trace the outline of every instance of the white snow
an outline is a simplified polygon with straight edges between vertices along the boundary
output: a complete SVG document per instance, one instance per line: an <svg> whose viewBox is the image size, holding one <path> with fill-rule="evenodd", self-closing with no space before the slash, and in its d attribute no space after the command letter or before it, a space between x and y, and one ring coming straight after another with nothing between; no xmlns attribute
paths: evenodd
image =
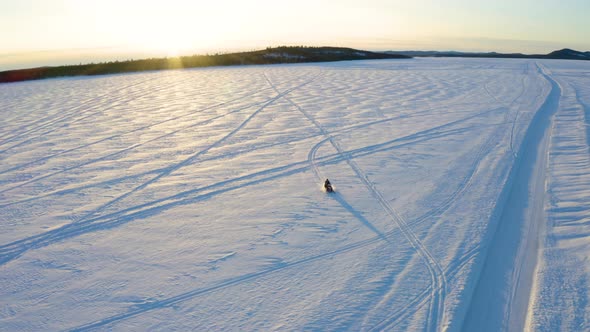
<svg viewBox="0 0 590 332"><path fill-rule="evenodd" d="M569 331L590 329L590 168L590 63L579 61L439 58L195 69L93 77L56 79L0 85L0 331L91 330L135 331L140 330L340 330L363 331L512 330ZM330 194L321 190L324 179L329 177L337 192Z"/></svg>
<svg viewBox="0 0 590 332"><path fill-rule="evenodd" d="M581 72L569 62L562 62L549 67L550 73L561 91L559 102L559 111L556 115L550 132L551 136L547 167L549 174L547 186L548 198L546 204L548 219L547 233L543 239L545 248L540 252L540 262L537 271L537 281L534 286L534 299L529 315L531 327L538 330L555 331L580 331L590 329L590 306L588 302L590 295L590 152L590 77L587 66L583 67L586 72Z"/></svg>

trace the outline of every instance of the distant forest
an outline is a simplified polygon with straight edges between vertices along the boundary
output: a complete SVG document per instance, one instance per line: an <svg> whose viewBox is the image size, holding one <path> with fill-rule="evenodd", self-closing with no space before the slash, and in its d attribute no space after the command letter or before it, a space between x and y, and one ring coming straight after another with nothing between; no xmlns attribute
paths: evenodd
<svg viewBox="0 0 590 332"><path fill-rule="evenodd" d="M14 70L0 72L0 83L15 82L60 77L110 74L173 69L216 66L251 65L290 63L319 62L368 59L390 59L411 58L405 55L378 53L347 48L324 47L282 46L257 51L207 55L198 55L164 58L152 58L139 60L117 61L76 65L71 65Z"/></svg>
<svg viewBox="0 0 590 332"><path fill-rule="evenodd" d="M483 52L485 53L469 52L465 52L449 51L445 52L435 51L387 51L383 53L401 54L416 57L456 57L479 58L518 58L541 59L579 60L590 60L590 52L584 52L566 48L554 51L547 54L533 54L511 53Z"/></svg>

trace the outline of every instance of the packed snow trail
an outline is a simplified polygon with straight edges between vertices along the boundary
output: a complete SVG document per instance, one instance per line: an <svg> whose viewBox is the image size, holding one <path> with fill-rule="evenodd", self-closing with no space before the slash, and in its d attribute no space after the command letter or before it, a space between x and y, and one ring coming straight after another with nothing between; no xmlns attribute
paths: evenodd
<svg viewBox="0 0 590 332"><path fill-rule="evenodd" d="M547 167L548 139L552 117L557 110L561 89L548 75L542 74L551 84L551 90L545 102L534 116L521 145L511 173L495 213L498 217L493 234L491 241L487 246L482 271L472 298L463 328L464 332L476 330L489 331L509 330L514 331L523 330L527 312L534 269L539 248L539 231L545 222L544 206L545 198L545 168Z"/></svg>
<svg viewBox="0 0 590 332"><path fill-rule="evenodd" d="M549 141L547 194L546 211L548 221L541 239L542 249L539 253L537 267L535 271L531 297L526 324L527 330L544 331L581 331L590 329L590 307L589 294L590 272L588 261L590 254L590 112L589 70L586 65L584 75L576 75L575 62L561 61L545 63L547 73L562 90L559 110L555 116Z"/></svg>
<svg viewBox="0 0 590 332"><path fill-rule="evenodd" d="M514 185L543 176L516 177L515 156L524 170L533 165L527 147L543 112L551 84L535 70L535 61L494 59L414 59L200 69L28 82L0 86L0 160L0 330L284 330L419 331L459 330L486 297L475 286L502 271L481 271L495 256L492 232L503 227L499 212L510 188L519 197L526 195ZM584 186L575 180L584 174L588 135L581 127L590 99L586 81L587 63L539 61L563 92L562 101L571 105L551 128L546 175L550 189L548 219L547 237L538 243L540 254L532 277L529 257L534 251L534 240L519 248L503 248L515 253L516 269L500 266L512 274L506 283L495 285L512 294L495 304L491 326L523 327L522 311L528 311L526 327L557 330L584 326L584 272L571 269L583 265L585 237L563 234L566 228L584 235ZM338 190L330 196L319 189L326 176ZM532 181L532 194L542 196L542 182ZM565 280L563 293L555 294L554 280ZM528 241L544 231L530 227ZM576 298L575 310L560 298ZM553 252L569 259L555 263ZM559 270L574 272L564 279ZM574 319L564 316L573 309Z"/></svg>

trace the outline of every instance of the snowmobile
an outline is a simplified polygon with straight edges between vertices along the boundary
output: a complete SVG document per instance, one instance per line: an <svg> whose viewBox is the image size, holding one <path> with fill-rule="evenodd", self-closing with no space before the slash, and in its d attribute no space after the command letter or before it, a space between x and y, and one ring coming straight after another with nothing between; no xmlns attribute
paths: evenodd
<svg viewBox="0 0 590 332"><path fill-rule="evenodd" d="M334 190L329 180L327 178L324 183L324 187L326 191L330 193L334 192Z"/></svg>

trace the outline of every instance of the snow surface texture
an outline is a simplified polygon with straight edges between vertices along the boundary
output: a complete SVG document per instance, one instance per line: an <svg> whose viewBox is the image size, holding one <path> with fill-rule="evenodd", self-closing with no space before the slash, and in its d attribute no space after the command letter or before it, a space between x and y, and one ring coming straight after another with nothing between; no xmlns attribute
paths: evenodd
<svg viewBox="0 0 590 332"><path fill-rule="evenodd" d="M586 330L590 328L590 174L589 170L590 62L485 59L412 59L199 69L39 81L0 85L0 331L85 330L346 330L359 331ZM337 191L329 195L322 190L324 178L329 178Z"/></svg>

